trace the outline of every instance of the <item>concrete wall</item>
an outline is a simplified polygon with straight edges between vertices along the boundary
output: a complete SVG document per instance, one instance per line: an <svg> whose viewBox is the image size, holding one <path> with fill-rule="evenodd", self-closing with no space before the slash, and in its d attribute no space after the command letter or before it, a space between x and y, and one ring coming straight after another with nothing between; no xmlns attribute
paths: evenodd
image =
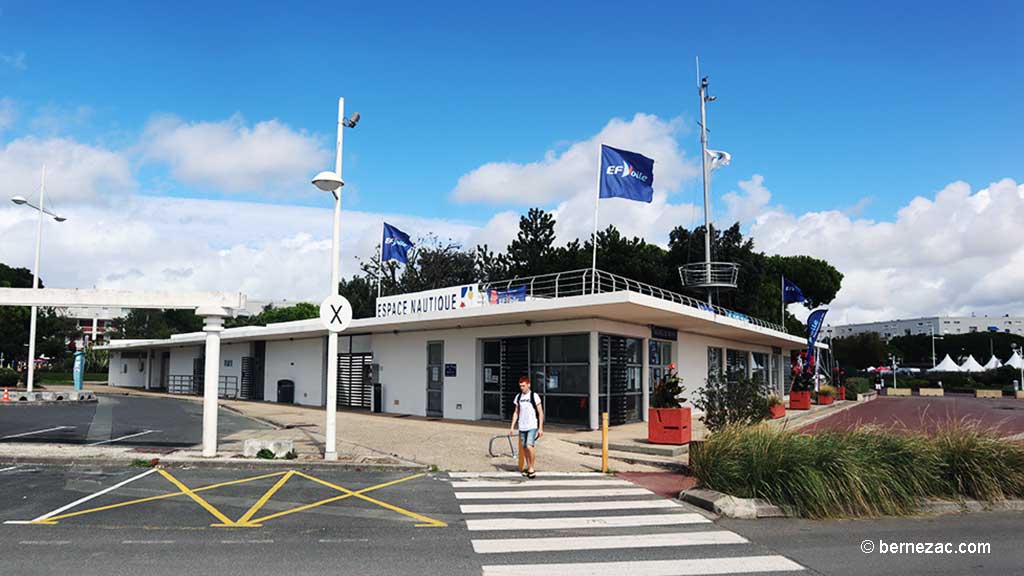
<svg viewBox="0 0 1024 576"><path fill-rule="evenodd" d="M749 352L761 352L769 354L769 369L772 350L771 346L764 346L688 333L680 332L677 344L677 365L679 375L682 379L686 397L692 402L698 392L706 383L708 371L707 351L708 347L718 347L723 349L723 360L727 349ZM783 349L783 371L789 370L789 349ZM753 361L748 357L748 370Z"/></svg>
<svg viewBox="0 0 1024 576"><path fill-rule="evenodd" d="M308 339L267 341L266 346L265 392L264 397L266 401L277 402L277 381L286 379L295 382L295 404L323 406L323 390L325 374L324 358L326 342L324 338L312 338Z"/></svg>
<svg viewBox="0 0 1024 576"><path fill-rule="evenodd" d="M183 346L181 347L175 347L170 349L170 358L168 376L189 376L193 375L193 360L202 356L204 351L203 346Z"/></svg>
<svg viewBox="0 0 1024 576"><path fill-rule="evenodd" d="M221 355L220 376L230 376L235 378L240 392L241 385L241 366L243 357L252 355L251 351L253 346L252 342L242 342L240 343L226 343L221 345Z"/></svg>

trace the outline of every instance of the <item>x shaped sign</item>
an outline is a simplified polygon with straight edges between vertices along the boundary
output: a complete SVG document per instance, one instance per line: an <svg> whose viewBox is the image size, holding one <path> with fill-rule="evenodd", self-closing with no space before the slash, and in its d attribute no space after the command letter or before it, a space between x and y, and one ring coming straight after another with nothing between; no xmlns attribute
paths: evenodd
<svg viewBox="0 0 1024 576"><path fill-rule="evenodd" d="M320 320L328 331L335 332L342 332L348 327L352 319L353 312L351 305L347 299L339 295L332 295L325 299L320 306Z"/></svg>

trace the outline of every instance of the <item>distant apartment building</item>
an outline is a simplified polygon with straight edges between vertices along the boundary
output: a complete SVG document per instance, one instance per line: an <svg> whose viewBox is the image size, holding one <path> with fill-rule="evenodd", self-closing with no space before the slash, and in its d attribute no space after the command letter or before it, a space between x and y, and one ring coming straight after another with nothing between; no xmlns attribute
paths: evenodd
<svg viewBox="0 0 1024 576"><path fill-rule="evenodd" d="M128 309L115 308L68 307L61 310L64 317L74 319L80 332L80 336L74 340L76 349L81 349L94 343L100 345L110 341L110 333L116 320L124 317L128 313Z"/></svg>
<svg viewBox="0 0 1024 576"><path fill-rule="evenodd" d="M831 327L833 335L837 337L844 337L871 332L879 334L882 338L887 340L893 337L915 335L928 335L963 334L977 332L1000 332L1024 335L1024 317L1007 315L1002 317L982 316L944 316L924 317L876 322L840 325Z"/></svg>

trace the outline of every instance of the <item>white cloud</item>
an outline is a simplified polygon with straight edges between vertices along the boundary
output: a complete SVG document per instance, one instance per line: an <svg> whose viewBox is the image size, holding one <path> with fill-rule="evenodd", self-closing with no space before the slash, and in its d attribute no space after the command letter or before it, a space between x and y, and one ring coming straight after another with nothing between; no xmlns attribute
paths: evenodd
<svg viewBox="0 0 1024 576"><path fill-rule="evenodd" d="M675 192L684 181L697 175L699 171L694 163L685 158L675 138L683 125L679 119L664 121L656 116L637 113L632 120L612 119L596 136L571 144L562 154L549 149L542 160L524 164L509 162L493 162L485 164L461 177L452 193L452 198L459 202L480 202L521 206L547 205L568 199L583 193L596 194L597 172L597 159L601 143L634 151L655 159L655 190Z"/></svg>
<svg viewBox="0 0 1024 576"><path fill-rule="evenodd" d="M303 185L314 174L332 164L331 157L318 138L303 131L296 131L277 120L259 122L250 127L238 114L222 122L186 122L170 115L151 120L142 137L141 149L146 160L168 163L174 178L186 184L212 187L229 192L252 191L271 193L308 189Z"/></svg>
<svg viewBox="0 0 1024 576"><path fill-rule="evenodd" d="M751 225L750 232L758 248L771 253L812 255L829 261L845 274L842 288L832 305L831 323L858 322L941 314L1003 315L1024 312L1024 204L1024 186L1006 178L974 193L965 182L951 183L932 198L916 197L898 211L894 222L854 219L838 210L795 215L776 209L765 212Z"/></svg>
<svg viewBox="0 0 1024 576"><path fill-rule="evenodd" d="M16 118L16 114L13 100L9 98L0 98L0 135L2 135L5 130L9 129L13 125Z"/></svg>
<svg viewBox="0 0 1024 576"><path fill-rule="evenodd" d="M727 208L725 220L722 224L728 226L735 222L747 223L764 211L771 199L771 193L764 185L764 176L755 173L750 180L740 181L739 186L743 192L739 193L731 191L722 196Z"/></svg>
<svg viewBox="0 0 1024 576"><path fill-rule="evenodd" d="M42 139L30 136L13 140L0 148L0 198L21 195L31 198L38 194L41 168L45 163L47 170L47 194L57 206L67 210L75 201L92 201L105 202L114 198L120 198L136 189L136 184L129 160L118 152L77 142L68 138L52 138Z"/></svg>

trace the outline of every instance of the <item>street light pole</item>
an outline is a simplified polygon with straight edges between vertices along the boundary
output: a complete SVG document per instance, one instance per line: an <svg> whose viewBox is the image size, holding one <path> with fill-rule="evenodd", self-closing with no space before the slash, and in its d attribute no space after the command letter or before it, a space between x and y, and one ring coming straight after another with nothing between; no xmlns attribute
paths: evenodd
<svg viewBox="0 0 1024 576"><path fill-rule="evenodd" d="M67 220L50 211L46 210L44 205L45 195L45 176L46 172L44 164L42 171L38 206L33 205L21 196L16 196L11 199L15 204L28 206L36 209L39 213L37 225L37 229L33 273L33 291L39 288L39 277L43 214L53 217L58 223ZM30 331L28 347L28 363L26 379L26 388L29 393L33 392L35 364L35 347L37 327L37 306L31 306L30 321Z"/></svg>

